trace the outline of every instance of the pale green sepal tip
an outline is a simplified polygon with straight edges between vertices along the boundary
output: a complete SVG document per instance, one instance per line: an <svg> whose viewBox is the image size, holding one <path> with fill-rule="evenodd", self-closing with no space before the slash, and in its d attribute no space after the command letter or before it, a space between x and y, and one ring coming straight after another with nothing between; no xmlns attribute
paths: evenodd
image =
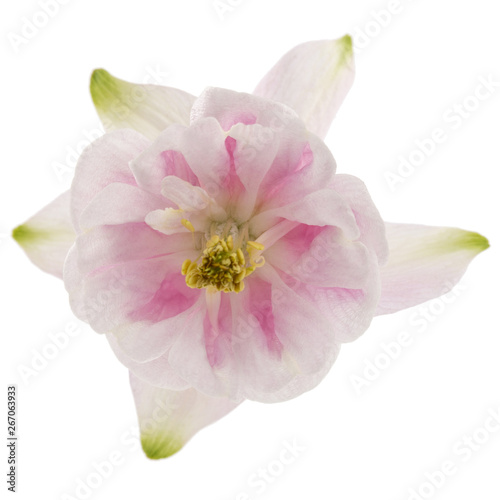
<svg viewBox="0 0 500 500"><path fill-rule="evenodd" d="M21 246L25 246L36 241L38 239L46 237L47 233L43 231L39 231L30 227L26 225L21 225L12 230L12 235L13 239Z"/></svg>
<svg viewBox="0 0 500 500"><path fill-rule="evenodd" d="M474 232L465 232L464 236L457 241L457 243L460 247L478 251L478 253L487 249L490 245L488 239L478 233Z"/></svg>
<svg viewBox="0 0 500 500"><path fill-rule="evenodd" d="M352 55L353 50L353 46L352 37L348 34L346 34L346 35L338 40L339 45L342 47L344 55L347 56Z"/></svg>
<svg viewBox="0 0 500 500"><path fill-rule="evenodd" d="M141 438L142 447L147 457L154 460L159 459L168 458L181 450L184 444L180 439L168 436L159 437L158 435L150 436L143 436Z"/></svg>
<svg viewBox="0 0 500 500"><path fill-rule="evenodd" d="M95 106L99 110L106 110L123 91L123 86L128 83L112 76L110 73L103 69L97 69L93 71L91 78L90 87L91 96Z"/></svg>

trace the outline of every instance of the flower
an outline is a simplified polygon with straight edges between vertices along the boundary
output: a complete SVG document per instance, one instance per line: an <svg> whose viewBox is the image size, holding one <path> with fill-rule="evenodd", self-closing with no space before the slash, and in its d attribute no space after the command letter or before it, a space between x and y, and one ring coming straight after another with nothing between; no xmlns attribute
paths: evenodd
<svg viewBox="0 0 500 500"><path fill-rule="evenodd" d="M33 263L64 280L73 311L96 331L105 334L117 357L128 369L140 423L143 448L151 459L175 454L195 432L231 411L246 399L264 402L283 402L315 387L329 371L343 343L357 339L367 328L375 315L394 312L446 293L458 281L473 257L489 246L484 236L459 229L384 223L364 184L354 176L337 174L334 158L322 140L354 78L351 38L347 36L338 40L311 42L300 45L284 56L251 94L210 87L197 98L174 88L132 84L116 79L104 70L95 71L91 80L91 94L107 133L85 150L79 159L71 189L13 232Z"/></svg>

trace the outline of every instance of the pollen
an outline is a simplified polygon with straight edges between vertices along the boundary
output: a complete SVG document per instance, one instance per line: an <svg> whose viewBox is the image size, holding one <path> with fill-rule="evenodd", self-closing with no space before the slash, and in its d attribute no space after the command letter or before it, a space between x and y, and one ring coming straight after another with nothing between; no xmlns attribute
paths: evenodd
<svg viewBox="0 0 500 500"><path fill-rule="evenodd" d="M245 287L244 279L265 263L261 255L256 262L254 253L264 251L264 246L259 243L249 241L246 245L246 252L236 246L231 235L225 238L214 235L206 242L206 246L201 256L195 261L185 260L180 271L185 277L186 284L192 288L206 288L211 287L218 291L240 293ZM200 264L196 262L201 259Z"/></svg>

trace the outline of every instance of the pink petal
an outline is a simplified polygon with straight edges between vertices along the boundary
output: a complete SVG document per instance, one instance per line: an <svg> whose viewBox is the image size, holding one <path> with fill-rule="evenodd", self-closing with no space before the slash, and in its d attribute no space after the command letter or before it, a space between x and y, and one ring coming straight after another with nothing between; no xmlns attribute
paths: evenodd
<svg viewBox="0 0 500 500"><path fill-rule="evenodd" d="M292 221L314 226L336 226L343 230L347 238L352 239L357 239L360 234L357 224L351 209L341 196L332 189L321 189L308 195L303 198L289 204L262 212L251 219L250 226L253 234L260 234L279 222L283 218Z"/></svg>
<svg viewBox="0 0 500 500"><path fill-rule="evenodd" d="M189 166L180 150L181 139L187 128L180 125L172 125L162 132L152 144L149 148L145 149L141 154L130 163L130 167L133 173L137 183L140 187L154 194L160 194L162 179L168 176L175 176L195 186L199 185L198 179Z"/></svg>
<svg viewBox="0 0 500 500"><path fill-rule="evenodd" d="M238 381L230 375L232 370L232 361L229 357L223 362L219 362L215 368L208 356L206 336L210 334L210 324L206 305L200 300L198 310L192 313L168 354L168 363L177 373L193 387L207 395L237 398L237 391Z"/></svg>
<svg viewBox="0 0 500 500"><path fill-rule="evenodd" d="M336 163L330 151L322 141L311 134L307 135L302 128L301 130L289 131L281 136L280 151L268 172L260 187L259 198L259 210L266 210L291 203L331 184L333 180L336 168ZM293 146L289 143L293 141Z"/></svg>
<svg viewBox="0 0 500 500"><path fill-rule="evenodd" d="M376 253L380 265L384 265L387 261L389 252L387 240L385 234L385 224L382 219L378 210L375 206L364 183L356 177L344 174L338 174L334 176L332 186L334 190L341 194L342 198L348 203L355 217L360 233L359 241L363 243Z"/></svg>
<svg viewBox="0 0 500 500"><path fill-rule="evenodd" d="M129 162L139 155L149 144L148 140L136 132L129 130L120 130L105 135L97 140L84 150L77 164L71 190L71 210L72 222L79 233L79 219L84 209L97 194L109 184L117 182L133 185L137 185L129 167Z"/></svg>
<svg viewBox="0 0 500 500"><path fill-rule="evenodd" d="M233 126L227 134L236 141L232 152L236 173L244 189L237 200L235 216L242 220L247 220L254 209L260 185L276 157L281 142L276 140L276 133L271 129L258 124L252 125L244 125L240 123Z"/></svg>
<svg viewBox="0 0 500 500"><path fill-rule="evenodd" d="M126 367L139 379L148 384L175 391L189 389L190 385L177 374L168 364L166 359L167 355L162 355L157 358L142 363L134 360L127 355L122 349L115 335L109 332L106 337L114 353L120 362Z"/></svg>
<svg viewBox="0 0 500 500"><path fill-rule="evenodd" d="M314 226L300 225L284 237L266 252L266 261L304 283L322 287L362 288L366 285L366 281L372 263L369 250L359 241L348 240L338 228L331 227L321 228Z"/></svg>
<svg viewBox="0 0 500 500"><path fill-rule="evenodd" d="M179 145L179 149L183 154L188 164L198 179L201 187L212 197L218 201L221 206L225 204L226 194L223 189L224 184L229 174L230 167L229 156L226 147L226 135L218 122L212 118L201 119L191 125L182 136Z"/></svg>
<svg viewBox="0 0 500 500"><path fill-rule="evenodd" d="M228 130L238 123L249 124L257 123L265 127L269 127L275 130L282 130L292 123L297 120L297 114L288 107L272 100L259 97L250 94L242 93L220 88L207 87L194 103L191 112L191 125L201 119L209 117L216 118L224 130Z"/></svg>
<svg viewBox="0 0 500 500"><path fill-rule="evenodd" d="M143 261L157 257L179 252L192 248L192 235L187 232L170 236L166 236L152 229L145 223L128 223L114 226L98 226L78 237L77 244L79 251L78 260L80 270L85 274L93 272L104 267L113 266L121 263L137 261Z"/></svg>
<svg viewBox="0 0 500 500"><path fill-rule="evenodd" d="M280 273L280 277L293 292L312 304L332 325L332 334L336 342L351 342L364 333L372 321L380 296L380 283L378 266L376 258L372 253L371 261L363 287L354 289L334 287L319 287L306 284L288 274Z"/></svg>
<svg viewBox="0 0 500 500"><path fill-rule="evenodd" d="M184 252L167 256L138 261L132 261L102 269L98 272L85 276L80 285L84 291L77 302L72 301L74 313L89 323L96 332L106 333L133 321L148 320L157 322L177 314L181 308L188 308L197 298L199 292L184 285L179 271L185 256ZM162 284L171 282L174 277L178 280L175 290L178 294L175 299L168 302L163 300L163 294L170 298L173 291L167 284L163 289ZM70 294L76 287L71 278L76 276L67 274L64 278L67 289Z"/></svg>
<svg viewBox="0 0 500 500"><path fill-rule="evenodd" d="M165 208L165 200L160 196L156 196L151 193L129 184L117 183L110 183L96 195L83 211L80 217L80 226L83 231L87 230L96 226L105 225L117 225L132 222L144 222L147 214L156 209Z"/></svg>
<svg viewBox="0 0 500 500"><path fill-rule="evenodd" d="M322 314L318 311L313 302L306 300L285 284L271 266L264 266L257 271L258 276L272 284L272 310L274 318L275 332L277 338L283 346L283 356L284 361L294 367L299 374L311 374L320 371L332 358L331 352L338 351L338 342L335 336L334 325ZM302 391L309 390L305 386Z"/></svg>

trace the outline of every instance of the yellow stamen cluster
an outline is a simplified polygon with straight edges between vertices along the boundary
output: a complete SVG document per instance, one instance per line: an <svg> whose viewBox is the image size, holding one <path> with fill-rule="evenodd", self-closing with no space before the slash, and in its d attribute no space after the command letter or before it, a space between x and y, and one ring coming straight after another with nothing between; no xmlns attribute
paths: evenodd
<svg viewBox="0 0 500 500"><path fill-rule="evenodd" d="M244 278L251 274L256 268L264 264L262 256L257 264L253 259L251 254L257 250L261 251L265 248L258 242L247 242L247 252L250 257L250 265L248 265L243 251L239 248L235 249L232 236L222 239L215 234L208 241L202 255L200 265L195 261L186 260L182 266L182 274L186 276L186 284L192 288L214 287L217 291L228 292L241 292L244 288Z"/></svg>

